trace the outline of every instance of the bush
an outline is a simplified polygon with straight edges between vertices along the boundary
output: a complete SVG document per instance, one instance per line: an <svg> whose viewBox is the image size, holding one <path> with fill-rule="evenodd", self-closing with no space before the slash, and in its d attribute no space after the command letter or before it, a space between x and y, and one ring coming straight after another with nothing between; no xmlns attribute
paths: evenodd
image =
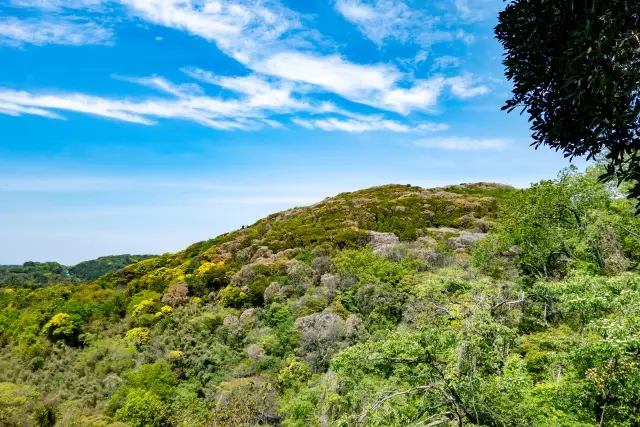
<svg viewBox="0 0 640 427"><path fill-rule="evenodd" d="M169 425L168 415L165 405L158 396L149 391L137 389L131 391L127 396L123 407L117 410L114 419L128 423L132 427L164 427Z"/></svg>
<svg viewBox="0 0 640 427"><path fill-rule="evenodd" d="M181 282L170 286L169 287L166 294L162 297L162 301L164 304L175 308L180 306L185 305L189 302L189 287L185 282Z"/></svg>

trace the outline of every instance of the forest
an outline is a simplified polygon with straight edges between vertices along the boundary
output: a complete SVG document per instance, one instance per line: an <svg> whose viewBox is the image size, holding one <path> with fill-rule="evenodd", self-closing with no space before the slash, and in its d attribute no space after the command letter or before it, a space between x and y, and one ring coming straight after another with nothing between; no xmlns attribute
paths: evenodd
<svg viewBox="0 0 640 427"><path fill-rule="evenodd" d="M50 284L75 283L81 283L94 280L108 273L114 272L134 262L153 257L153 255L127 255L105 256L92 260L79 263L73 266L64 266L56 262L37 262L29 261L21 265L0 265L0 286L15 288L20 287L36 288Z"/></svg>
<svg viewBox="0 0 640 427"><path fill-rule="evenodd" d="M194 244L178 253L142 259L103 275L76 282L50 280L33 287L3 283L0 289L0 426L74 427L283 426L640 426L640 221L635 200L627 198L628 185L600 181L604 166L594 165L583 171L573 167L523 190L487 182L429 189L408 185L387 185L339 195L313 205L275 213L245 228Z"/></svg>

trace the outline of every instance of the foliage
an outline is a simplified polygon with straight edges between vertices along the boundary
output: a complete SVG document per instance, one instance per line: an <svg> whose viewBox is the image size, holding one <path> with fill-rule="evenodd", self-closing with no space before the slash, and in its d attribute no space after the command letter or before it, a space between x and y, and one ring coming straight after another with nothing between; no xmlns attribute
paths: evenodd
<svg viewBox="0 0 640 427"><path fill-rule="evenodd" d="M535 147L545 145L563 152L566 157L603 155L608 161L605 177L632 182L629 197L640 198L640 153L638 146L640 68L640 42L637 31L640 21L640 4L636 1L616 0L565 1L561 0L517 0L509 3L504 11L500 13L496 34L505 49L506 77L514 82L513 96L503 108L510 110L521 108L529 114Z"/></svg>
<svg viewBox="0 0 640 427"><path fill-rule="evenodd" d="M630 427L639 424L640 277L636 270L640 259L640 220L633 213L633 204L618 191L598 181L599 168L585 171L566 170L555 180L543 181L523 191L491 184L471 184L428 190L407 186L385 186L337 196L316 205L275 214L251 226L189 247L182 252L141 260L86 284L54 283L32 289L18 286L0 288L0 425L119 426L377 426L444 425L579 427L598 425Z"/></svg>
<svg viewBox="0 0 640 427"><path fill-rule="evenodd" d="M79 283L92 281L103 275L117 271L128 265L154 256L150 255L118 255L101 257L90 261L82 262L72 267L68 267L54 262L39 263L35 262L26 262L21 266L0 266L0 287L29 288L35 288L57 283Z"/></svg>
<svg viewBox="0 0 640 427"><path fill-rule="evenodd" d="M494 236L479 244L476 250L476 263L487 271L495 270L503 260L495 254L502 253L513 259L524 275L542 278L558 277L564 275L569 267L573 265L599 273L614 273L623 271L628 267L629 259L634 257L632 251L626 251L621 236L627 236L639 223L634 219L632 203L614 199L616 195L610 188L598 181L597 176L600 169L593 167L585 173L579 173L575 168L563 171L556 180L543 181L517 193L503 202L501 220ZM623 222L630 222L631 227L624 226Z"/></svg>
<svg viewBox="0 0 640 427"><path fill-rule="evenodd" d="M130 392L127 397L123 407L117 410L114 419L125 422L134 427L161 427L169 425L164 404L153 392L138 389Z"/></svg>

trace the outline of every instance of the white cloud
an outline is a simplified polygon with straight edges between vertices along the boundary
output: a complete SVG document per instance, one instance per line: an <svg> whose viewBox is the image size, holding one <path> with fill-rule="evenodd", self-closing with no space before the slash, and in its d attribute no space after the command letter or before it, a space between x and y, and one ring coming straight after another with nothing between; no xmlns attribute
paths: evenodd
<svg viewBox="0 0 640 427"><path fill-rule="evenodd" d="M189 75L198 77L202 81L223 87L233 92L231 97L214 97L206 95L201 87L192 83L175 84L159 76L144 78L116 77L122 80L156 89L169 97L149 97L134 99L115 99L93 96L80 93L53 93L37 94L0 88L0 114L18 115L31 114L56 119L63 119L59 112L70 112L88 114L145 125L154 125L158 119L174 119L191 121L207 127L224 130L256 130L264 127L283 128L283 124L269 116L275 115L304 113L322 116L309 121L293 119L295 123L310 128L356 132L383 130L398 132L416 131L420 132L444 130L444 124L423 124L413 127L400 122L386 119L381 115L364 115L347 111L326 102L319 103L292 95L292 84L284 81L271 80L254 75L243 77L221 77L199 69L184 70ZM343 117L327 117L327 115Z"/></svg>
<svg viewBox="0 0 640 427"><path fill-rule="evenodd" d="M339 55L323 55L310 49L309 31L302 31L300 18L275 0L256 1L242 0L232 3L215 0L203 0L196 4L179 0L121 0L136 15L151 22L188 32L214 42L225 53L259 74L252 82L251 76L238 78L211 78L195 70L186 70L191 76L223 87L242 92L241 84L253 91L250 98L257 105L271 106L280 104L291 107L295 100L293 93L303 90L305 84L313 89L334 93L346 99L378 108L407 114L414 110L428 111L433 109L442 90L430 80L417 82L401 87L398 83L409 78L391 64L357 64ZM335 4L353 18L363 19L385 13L396 14L399 20L411 20L412 31L417 30L423 43L431 43L435 40L467 40L469 36L462 31L423 31L428 19L422 15L416 20L416 13L398 0L378 0L367 8L359 0L342 0ZM276 81L268 80L265 76L276 77ZM388 18L384 22L397 22Z"/></svg>
<svg viewBox="0 0 640 427"><path fill-rule="evenodd" d="M455 6L459 14L464 20L471 21L478 21L497 16L498 11L504 6L504 2L493 0L455 0Z"/></svg>
<svg viewBox="0 0 640 427"><path fill-rule="evenodd" d="M247 96L249 104L256 107L273 108L294 108L303 110L312 108L310 105L305 105L291 96L294 88L294 83L271 80L255 75L240 77L217 76L207 71L195 68L182 69L188 75L195 79L227 89Z"/></svg>
<svg viewBox="0 0 640 427"><path fill-rule="evenodd" d="M396 40L401 43L411 42L426 47L439 42L462 41L469 44L475 40L474 36L460 29L456 30L444 25L441 17L430 15L421 10L412 9L403 0L335 0L335 8L344 18L352 23L368 38L379 46L390 40Z"/></svg>
<svg viewBox="0 0 640 427"><path fill-rule="evenodd" d="M449 125L434 123L423 123L416 127L411 127L396 121L382 119L378 116L361 116L361 119L351 119L347 120L334 118L309 120L295 118L291 121L309 130L316 129L327 131L339 131L355 133L374 131L409 132L433 132L447 130Z"/></svg>
<svg viewBox="0 0 640 427"><path fill-rule="evenodd" d="M475 139L467 137L444 137L442 138L432 138L422 139L414 142L414 145L425 148L432 148L448 150L489 150L504 149L509 145L509 141L504 139Z"/></svg>
<svg viewBox="0 0 640 427"><path fill-rule="evenodd" d="M245 76L221 76L196 68L182 69L187 75L199 81L226 89L217 97L207 96L200 86L193 83L175 84L159 76L140 78L118 77L124 80L160 91L165 97L130 98L114 99L79 93L50 93L40 94L0 89L0 101L6 104L0 114L36 114L52 118L63 118L57 113L66 111L88 114L148 125L154 125L157 119L168 118L186 120L217 129L257 129L267 126L275 128L282 125L269 116L302 112L319 115L330 114L344 117L340 119L317 118L313 128L352 131L383 129L405 132L416 128L381 116L375 124L331 103L314 101L311 92L329 92L350 101L405 115L415 111L431 112L436 110L443 93L448 87L455 98L469 98L487 93L489 89L480 85L469 75L448 78L438 75L418 81L391 64L358 64L338 54L326 55L310 49L313 35L301 27L302 18L273 0L198 0L194 2L181 0L116 0L127 6L133 15L150 22L190 33L215 43L224 53L245 65L251 72ZM54 21L50 18L41 21L0 18L0 43L68 44L109 43L112 37L111 31L94 23L69 19ZM413 37L419 22L428 22L427 18L398 0L377 0L368 4L354 0L339 0L335 6L352 19L381 19L392 27L371 35L381 41L388 37ZM30 4L45 9L96 7L108 3L98 0L44 0L12 0L22 5ZM425 37L460 40L466 36L464 32L434 32L427 29ZM427 51L423 49L416 62L426 59ZM401 22L410 23L396 31Z"/></svg>
<svg viewBox="0 0 640 427"><path fill-rule="evenodd" d="M459 67L462 63L461 59L451 56L442 56L434 59L434 63L433 68L435 70L441 69L441 70Z"/></svg>
<svg viewBox="0 0 640 427"><path fill-rule="evenodd" d="M386 39L395 39L403 43L413 37L415 27L421 24L427 26L427 18L420 13L409 8L404 2L396 0L378 0L367 2L359 0L336 0L335 5L336 10L346 19L355 24L364 35L378 45L382 45Z"/></svg>
<svg viewBox="0 0 640 427"><path fill-rule="evenodd" d="M92 44L105 45L111 43L113 36L112 31L93 22L65 19L54 19L48 18L43 20L31 19L22 20L14 17L0 18L0 45L4 44L14 46L19 46L24 44L45 45L50 44L73 45L83 45Z"/></svg>
<svg viewBox="0 0 640 427"><path fill-rule="evenodd" d="M281 38L286 32L300 28L295 14L282 6L275 0L254 1L248 0L225 1L215 0L205 0L194 2L179 0L120 0L123 4L127 5L134 14L153 23L188 32L213 42L226 54L245 64L249 63L279 46L289 43L300 43L294 36L285 40Z"/></svg>
<svg viewBox="0 0 640 427"><path fill-rule="evenodd" d="M418 81L409 89L398 88L387 91L380 99L379 103L387 109L406 114L414 109L423 110L432 110L435 106L440 95L446 83L445 79L441 77L437 77L433 79L424 81Z"/></svg>
<svg viewBox="0 0 640 427"><path fill-rule="evenodd" d="M476 82L471 75L466 75L449 78L447 81L454 96L464 99L486 94L491 90L487 86L481 85L477 85Z"/></svg>
<svg viewBox="0 0 640 427"><path fill-rule="evenodd" d="M64 119L63 117L53 112L45 110L38 108L29 107L7 103L0 102L0 114L4 114L13 116L18 117L24 114L31 115L35 115L55 119Z"/></svg>
<svg viewBox="0 0 640 427"><path fill-rule="evenodd" d="M108 0L11 0L10 2L13 6L18 7L41 9L47 11L53 11L63 9L86 9L91 10L98 9L108 2Z"/></svg>
<svg viewBox="0 0 640 427"><path fill-rule="evenodd" d="M380 65L361 65L350 62L336 55L332 56L322 56L297 52L282 52L274 55L263 62L256 65L256 69L267 74L294 81L307 83L318 86L328 91L336 93L348 99L357 100L368 97L372 92L386 90L392 87L395 81L400 77L400 73L392 66Z"/></svg>

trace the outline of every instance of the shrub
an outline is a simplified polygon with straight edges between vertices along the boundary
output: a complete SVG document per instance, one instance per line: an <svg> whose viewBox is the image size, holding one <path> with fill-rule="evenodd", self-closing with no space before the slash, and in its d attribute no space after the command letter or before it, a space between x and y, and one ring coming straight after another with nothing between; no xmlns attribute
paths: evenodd
<svg viewBox="0 0 640 427"><path fill-rule="evenodd" d="M148 343L150 339L149 331L148 328L142 327L137 327L127 331L125 337L125 341L137 347L139 347Z"/></svg>
<svg viewBox="0 0 640 427"><path fill-rule="evenodd" d="M173 307L177 307L185 305L189 302L189 290L188 285L184 282L180 282L169 287L166 294L162 298L162 302L166 305Z"/></svg>
<svg viewBox="0 0 640 427"><path fill-rule="evenodd" d="M149 391L143 390L132 390L127 396L123 407L117 410L114 419L125 422L131 425L131 427L164 427L168 425L168 415L164 404L157 395Z"/></svg>
<svg viewBox="0 0 640 427"><path fill-rule="evenodd" d="M228 307L239 308L245 305L248 301L248 295L235 285L229 285L220 292L219 298L221 306Z"/></svg>

